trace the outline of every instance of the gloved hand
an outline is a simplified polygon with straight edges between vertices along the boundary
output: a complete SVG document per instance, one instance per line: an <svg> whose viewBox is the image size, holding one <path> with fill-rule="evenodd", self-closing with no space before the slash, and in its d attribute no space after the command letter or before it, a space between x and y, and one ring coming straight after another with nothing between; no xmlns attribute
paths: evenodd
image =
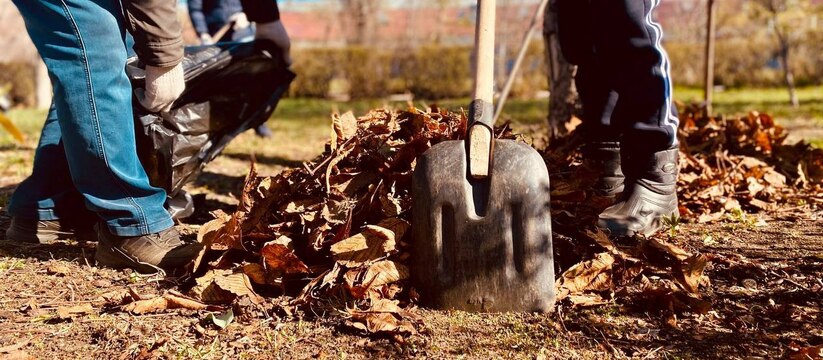
<svg viewBox="0 0 823 360"><path fill-rule="evenodd" d="M264 23L257 23L255 37L257 39L263 39L271 41L279 47L282 51L284 61L290 66L292 62L290 55L290 40L287 32L281 21L277 20L272 22Z"/></svg>
<svg viewBox="0 0 823 360"><path fill-rule="evenodd" d="M173 102L181 95L185 88L184 75L182 63L169 67L162 67L146 66L146 84L145 89L136 89L136 95L138 100L143 107L152 112L169 111Z"/></svg>
<svg viewBox="0 0 823 360"><path fill-rule="evenodd" d="M251 25L246 16L245 12L239 12L234 14L229 17L229 21L233 23L233 30L238 31L248 28Z"/></svg>
<svg viewBox="0 0 823 360"><path fill-rule="evenodd" d="M200 37L201 45L210 45L214 44L214 41L211 35L204 33L205 34L201 34Z"/></svg>

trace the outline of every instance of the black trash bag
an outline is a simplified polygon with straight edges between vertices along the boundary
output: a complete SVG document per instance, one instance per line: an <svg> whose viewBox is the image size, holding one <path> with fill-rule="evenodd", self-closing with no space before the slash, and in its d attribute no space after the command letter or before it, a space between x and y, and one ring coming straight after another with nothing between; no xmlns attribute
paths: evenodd
<svg viewBox="0 0 823 360"><path fill-rule="evenodd" d="M183 64L186 89L168 113L153 113L144 109L138 102L134 100L134 108L138 155L148 175L152 185L165 189L168 195L166 206L174 218L183 218L192 214L193 208L191 197L182 189L184 185L196 179L206 163L214 159L232 139L243 132L263 124L271 115L295 76L282 59L281 50L267 40L241 43L221 43L209 46L186 47ZM131 58L127 64L127 72L134 89L145 87L144 67L137 58Z"/></svg>

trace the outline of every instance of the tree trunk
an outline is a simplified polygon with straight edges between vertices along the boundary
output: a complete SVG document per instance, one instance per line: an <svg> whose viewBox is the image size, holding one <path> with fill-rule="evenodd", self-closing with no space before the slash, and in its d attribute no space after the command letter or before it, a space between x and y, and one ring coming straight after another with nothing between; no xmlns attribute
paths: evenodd
<svg viewBox="0 0 823 360"><path fill-rule="evenodd" d="M554 0L546 9L544 15L544 27L543 31L546 61L548 67L549 85L550 92L548 121L550 138L555 138L568 134L567 125L578 110L579 98L574 80L577 67L567 62L561 52L557 29L557 15L554 11Z"/></svg>
<svg viewBox="0 0 823 360"><path fill-rule="evenodd" d="M799 99L797 98L793 73L791 69L789 60L791 44L787 34L781 31L778 15L780 8L774 1L768 2L768 8L771 12L774 29L774 32L777 38L779 47L779 54L782 65L784 76L789 93L791 105L795 108L799 108Z"/></svg>
<svg viewBox="0 0 823 360"><path fill-rule="evenodd" d="M789 49L787 44L781 43L781 49L780 53L781 61L784 73L784 77L786 82L789 93L791 105L795 108L799 108L799 100L796 93L796 88L794 80L793 72L791 70L789 60Z"/></svg>
<svg viewBox="0 0 823 360"><path fill-rule="evenodd" d="M343 22L344 26L351 26L354 30L349 39L349 43L355 45L372 45L375 29L374 19L376 18L377 6L375 0L343 0L343 12L341 16L344 20Z"/></svg>

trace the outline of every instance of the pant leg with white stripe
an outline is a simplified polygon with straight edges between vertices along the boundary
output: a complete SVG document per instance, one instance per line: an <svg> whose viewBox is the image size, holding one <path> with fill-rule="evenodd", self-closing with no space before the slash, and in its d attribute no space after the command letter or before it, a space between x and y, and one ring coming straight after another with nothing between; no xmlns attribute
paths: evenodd
<svg viewBox="0 0 823 360"><path fill-rule="evenodd" d="M622 134L621 147L630 152L645 154L677 147L677 131L678 121L672 103L672 87L669 75L669 60L661 44L663 34L660 25L654 21L653 12L661 0L591 0L590 4L593 48L591 63L580 67L592 66L588 72L602 76L599 82L609 87L610 99L604 111L610 111L609 127Z"/></svg>

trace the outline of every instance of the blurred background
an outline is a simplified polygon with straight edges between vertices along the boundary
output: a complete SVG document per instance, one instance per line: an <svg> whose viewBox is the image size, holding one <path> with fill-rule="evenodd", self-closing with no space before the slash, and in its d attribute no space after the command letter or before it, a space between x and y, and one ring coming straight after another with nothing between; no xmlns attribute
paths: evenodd
<svg viewBox="0 0 823 360"><path fill-rule="evenodd" d="M469 96L470 56L475 15L475 2L460 0L281 0L282 19L291 36L295 52L295 70L300 76L292 89L291 96L341 99L382 98L392 94L412 94L415 98L434 100ZM716 36L715 85L723 89L785 86L785 75L781 65L781 45L789 48L788 64L793 74L795 86L802 88L823 83L823 0L723 0L716 4ZM22 20L10 0L0 0L0 87L14 106L48 106L50 89L36 52L26 34ZM655 15L665 30L664 42L671 59L675 82L682 87L702 87L705 51L707 0L663 0ZM501 86L512 67L518 48L538 2L533 0L499 0L498 20L497 77ZM534 37L512 95L517 98L545 97L548 84L543 42L539 30ZM199 41L189 20L185 1L180 1L180 16L184 23L186 42L196 45ZM769 3L783 3L775 15L769 9Z"/></svg>
<svg viewBox="0 0 823 360"><path fill-rule="evenodd" d="M293 41L294 71L299 75L278 114L289 117L291 109L299 110L297 117L325 119L330 111L340 109L362 111L394 102L438 103L456 107L465 105L471 89L471 58L476 2L463 0L280 0L282 19ZM823 0L663 0L655 14L665 31L664 44L671 58L676 100L683 103L704 102L706 89L714 90L714 112L731 115L756 110L771 112L790 127L800 129L803 137L818 144L823 144L823 25ZM12 109L41 109L49 107L51 93L47 75L27 35L21 18L10 0L0 0L0 96ZM512 98L502 118L522 123L544 123L549 115L550 77L542 21L540 19L511 93ZM496 80L499 91L512 69L516 55L539 2L535 0L498 0L498 24ZM710 7L714 9L715 44L713 86L705 87L705 60L708 27L707 18ZM186 42L193 45L200 43L188 17L186 1L180 1L179 6ZM35 133L41 122L25 120L41 116L23 111L17 115L19 125ZM0 131L0 142L9 139Z"/></svg>

